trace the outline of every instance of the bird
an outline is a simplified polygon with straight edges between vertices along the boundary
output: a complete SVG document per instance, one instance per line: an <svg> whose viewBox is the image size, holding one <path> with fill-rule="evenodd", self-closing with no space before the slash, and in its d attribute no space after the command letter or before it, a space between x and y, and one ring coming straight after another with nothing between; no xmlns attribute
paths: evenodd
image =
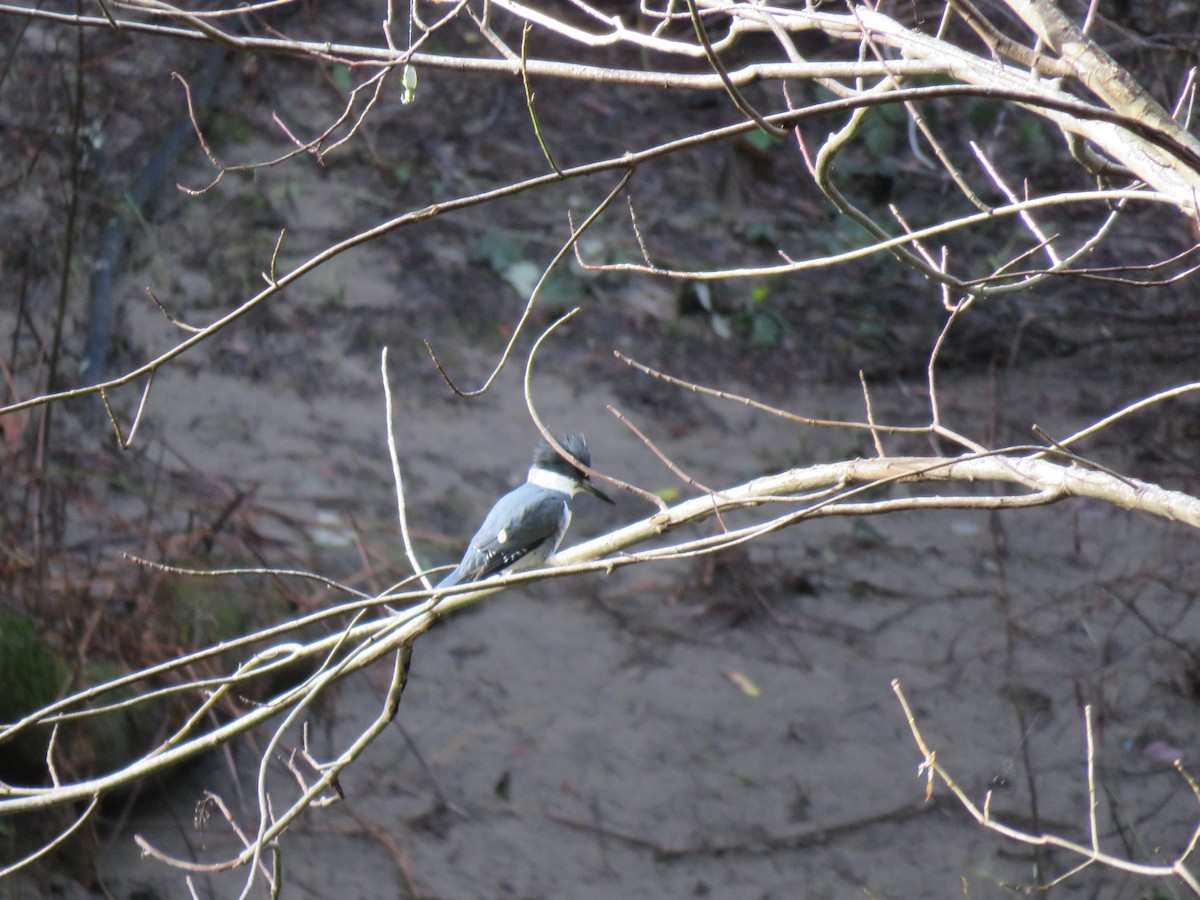
<svg viewBox="0 0 1200 900"><path fill-rule="evenodd" d="M581 489L612 505L614 501L593 485L588 475L574 463L589 467L592 461L584 434L572 433L559 438L559 442L573 460L563 457L545 440L540 441L534 452L526 481L496 502L471 540L459 564L436 587L440 589L480 580L492 575L536 568L557 550L571 521L570 501Z"/></svg>

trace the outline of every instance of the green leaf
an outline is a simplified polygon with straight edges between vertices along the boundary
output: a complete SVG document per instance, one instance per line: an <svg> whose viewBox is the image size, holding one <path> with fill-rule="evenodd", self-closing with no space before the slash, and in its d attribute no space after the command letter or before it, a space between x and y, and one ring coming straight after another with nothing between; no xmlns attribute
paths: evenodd
<svg viewBox="0 0 1200 900"><path fill-rule="evenodd" d="M417 70L412 65L405 65L402 76L402 81L401 102L406 105L414 101L418 81Z"/></svg>
<svg viewBox="0 0 1200 900"><path fill-rule="evenodd" d="M497 233L486 233L472 246L469 256L470 262L486 264L498 273L502 273L521 258L523 250L522 246L510 238Z"/></svg>
<svg viewBox="0 0 1200 900"><path fill-rule="evenodd" d="M893 152L898 135L896 127L879 118L869 119L863 129L863 135L866 145L872 156L879 158L889 157Z"/></svg>
<svg viewBox="0 0 1200 900"><path fill-rule="evenodd" d="M866 547L876 547L886 543L886 539L883 535L864 519L859 518L854 520L852 528L852 537L858 545Z"/></svg>
<svg viewBox="0 0 1200 900"><path fill-rule="evenodd" d="M722 339L729 339L733 333L732 325L730 321L729 317L714 312L711 316L711 326L715 334Z"/></svg>
<svg viewBox="0 0 1200 900"><path fill-rule="evenodd" d="M565 310L580 305L586 298L586 285L580 277L569 269L561 266L552 271L543 285L539 300L547 308L553 310Z"/></svg>
<svg viewBox="0 0 1200 900"><path fill-rule="evenodd" d="M779 344L783 337L785 330L783 323L769 312L764 311L753 315L751 338L755 343L771 346L775 346Z"/></svg>
<svg viewBox="0 0 1200 900"><path fill-rule="evenodd" d="M745 135L745 141L760 151L766 151L771 149L774 145L778 143L778 139L760 129L757 129Z"/></svg>
<svg viewBox="0 0 1200 900"><path fill-rule="evenodd" d="M501 274L503 278L515 291L521 297L528 298L544 272L542 268L527 260L519 260L504 269Z"/></svg>
<svg viewBox="0 0 1200 900"><path fill-rule="evenodd" d="M751 221L746 223L742 233L745 240L770 247L779 245L774 227L770 222L762 221Z"/></svg>
<svg viewBox="0 0 1200 900"><path fill-rule="evenodd" d="M336 88L343 93L348 93L352 91L354 86L349 67L339 64L334 64L331 69L331 78Z"/></svg>

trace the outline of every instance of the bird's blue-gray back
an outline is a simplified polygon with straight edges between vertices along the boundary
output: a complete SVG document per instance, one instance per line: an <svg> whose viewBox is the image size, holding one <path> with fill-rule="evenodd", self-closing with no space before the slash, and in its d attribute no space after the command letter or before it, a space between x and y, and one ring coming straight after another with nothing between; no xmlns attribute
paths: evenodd
<svg viewBox="0 0 1200 900"><path fill-rule="evenodd" d="M483 579L521 561L530 567L541 563L557 548L552 545L556 536L565 531L564 519L570 519L569 506L565 496L538 491L527 483L511 491L495 504L471 541L458 567L439 583L438 588Z"/></svg>

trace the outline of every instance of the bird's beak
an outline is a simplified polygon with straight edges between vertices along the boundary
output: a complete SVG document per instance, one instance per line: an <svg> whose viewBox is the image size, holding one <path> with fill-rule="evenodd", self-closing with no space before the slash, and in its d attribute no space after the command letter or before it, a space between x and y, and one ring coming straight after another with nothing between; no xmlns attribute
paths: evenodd
<svg viewBox="0 0 1200 900"><path fill-rule="evenodd" d="M581 488L595 496L608 504L615 505L615 501L601 491L587 479L580 481Z"/></svg>

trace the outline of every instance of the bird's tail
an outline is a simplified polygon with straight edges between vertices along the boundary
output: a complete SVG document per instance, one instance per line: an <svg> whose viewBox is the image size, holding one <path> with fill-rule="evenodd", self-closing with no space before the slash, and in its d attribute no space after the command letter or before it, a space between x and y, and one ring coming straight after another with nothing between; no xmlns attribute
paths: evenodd
<svg viewBox="0 0 1200 900"><path fill-rule="evenodd" d="M461 582L463 575L462 567L458 566L436 585L436 589L448 588L456 585Z"/></svg>

